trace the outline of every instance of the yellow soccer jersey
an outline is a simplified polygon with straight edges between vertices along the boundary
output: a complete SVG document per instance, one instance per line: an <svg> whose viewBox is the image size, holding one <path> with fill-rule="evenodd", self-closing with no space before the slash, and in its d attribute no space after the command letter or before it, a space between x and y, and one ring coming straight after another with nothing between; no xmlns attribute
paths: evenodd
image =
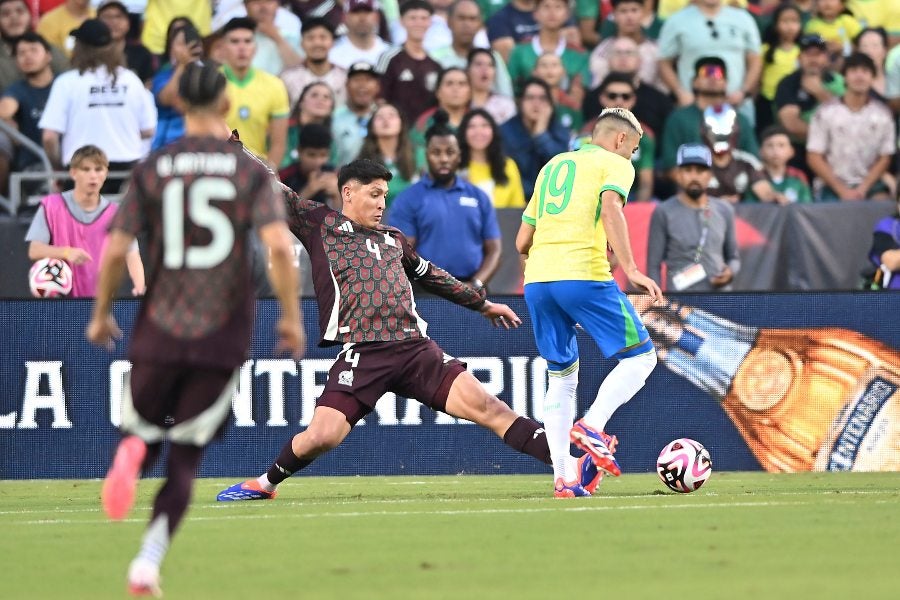
<svg viewBox="0 0 900 600"><path fill-rule="evenodd" d="M230 109L226 117L226 122L229 128L238 130L242 143L255 154L262 157L267 156L267 145L266 141L269 124L272 119L289 117L290 107L287 90L283 82L278 77L251 67L244 80L239 80L227 66L222 68L228 81L227 90L230 101Z"/></svg>
<svg viewBox="0 0 900 600"><path fill-rule="evenodd" d="M607 238L601 219L601 193L611 189L626 199L636 175L631 161L595 145L586 144L577 151L561 153L549 161L538 174L534 193L523 214L522 220L536 228L525 271L525 283L570 280L607 281L613 279L607 257Z"/></svg>

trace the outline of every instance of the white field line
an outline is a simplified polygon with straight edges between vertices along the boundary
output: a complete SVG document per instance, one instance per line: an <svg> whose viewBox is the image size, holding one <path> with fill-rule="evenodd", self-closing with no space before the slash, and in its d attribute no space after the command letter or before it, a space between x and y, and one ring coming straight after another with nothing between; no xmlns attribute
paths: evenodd
<svg viewBox="0 0 900 600"><path fill-rule="evenodd" d="M692 509L727 508L763 508L783 506L806 506L820 504L824 502L800 501L791 502L779 501L762 501L758 502L706 503L665 505L573 506L544 507L538 508L505 508L458 510L371 511L326 512L313 514L300 513L256 514L201 516L189 516L190 521L220 521L262 519L308 519L331 518L350 518L380 516L413 516L417 515L466 516L549 513L657 510ZM29 525L90 524L105 524L106 521L89 521L66 519L38 519L40 520L15 521L8 524ZM134 518L122 520L128 523L145 523L147 518ZM889 501L875 501L880 505ZM286 503L282 506L292 506L294 503ZM826 501L831 504L836 502Z"/></svg>
<svg viewBox="0 0 900 600"><path fill-rule="evenodd" d="M543 502L548 498L499 498L495 497L483 498L463 497L459 498L406 498L369 500L359 499L337 500L324 500L316 502L278 501L271 506L310 507L321 507L351 505L355 506L384 504L389 505L396 505L427 502L435 504L493 502L504 501L513 502ZM100 513L99 496L69 498L69 500L79 500L96 501L98 505L94 508L63 509L59 508L36 510L29 509L0 511L0 515L29 515L67 513ZM889 495L897 495L900 491L882 490L827 490L816 492L821 495L838 497L845 496ZM597 496L611 500L652 500L665 497L684 499L690 497L668 493L662 494L648 494ZM231 510L235 503L212 503L198 498L199 494L195 490L194 509ZM763 492L760 496L773 497L808 496L811 492ZM712 498L719 496L714 492L707 492L701 497ZM219 490L220 484L207 486ZM540 482L541 487L545 486L546 482Z"/></svg>

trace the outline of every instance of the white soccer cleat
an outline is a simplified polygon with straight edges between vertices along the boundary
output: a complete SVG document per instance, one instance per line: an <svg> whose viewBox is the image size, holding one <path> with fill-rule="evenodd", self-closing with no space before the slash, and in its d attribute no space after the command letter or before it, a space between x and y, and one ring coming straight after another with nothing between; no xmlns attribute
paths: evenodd
<svg viewBox="0 0 900 600"><path fill-rule="evenodd" d="M131 562L128 572L128 592L133 596L149 596L161 598L163 595L160 585L160 581L159 566L145 559L136 558Z"/></svg>

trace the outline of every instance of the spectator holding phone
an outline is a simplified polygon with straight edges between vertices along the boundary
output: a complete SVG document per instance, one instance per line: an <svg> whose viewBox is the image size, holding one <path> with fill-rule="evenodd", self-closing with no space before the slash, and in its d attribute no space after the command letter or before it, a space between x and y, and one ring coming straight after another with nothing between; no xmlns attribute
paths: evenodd
<svg viewBox="0 0 900 600"><path fill-rule="evenodd" d="M181 24L169 28L166 43L166 54L168 61L153 78L151 88L158 111L158 126L152 145L153 151L184 136L184 127L183 109L178 93L178 84L185 67L202 56L202 44L199 32L188 19L173 19Z"/></svg>
<svg viewBox="0 0 900 600"><path fill-rule="evenodd" d="M342 205L338 188L337 176L333 166L328 164L332 139L329 127L318 123L311 123L299 130L296 161L279 171L279 177L283 183L298 193L302 198L326 204L339 211Z"/></svg>

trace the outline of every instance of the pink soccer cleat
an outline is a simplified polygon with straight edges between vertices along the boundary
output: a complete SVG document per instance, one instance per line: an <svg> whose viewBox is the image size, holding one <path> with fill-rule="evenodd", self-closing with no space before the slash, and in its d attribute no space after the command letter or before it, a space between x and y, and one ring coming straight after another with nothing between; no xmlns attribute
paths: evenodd
<svg viewBox="0 0 900 600"><path fill-rule="evenodd" d="M598 431L579 420L574 425L570 431L570 440L580 449L587 453L598 469L615 477L621 475L621 470L613 454L609 444L614 448L617 444L617 439L602 432Z"/></svg>
<svg viewBox="0 0 900 600"><path fill-rule="evenodd" d="M136 487L140 474L142 464L146 454L146 445L138 436L131 435L122 439L119 444L112 464L104 481L101 494L102 507L110 520L121 520L127 516L135 501Z"/></svg>
<svg viewBox="0 0 900 600"><path fill-rule="evenodd" d="M555 482L554 491L554 498L562 498L585 497L592 495L584 489L580 483L576 481L570 482L566 482L561 478L557 478Z"/></svg>

